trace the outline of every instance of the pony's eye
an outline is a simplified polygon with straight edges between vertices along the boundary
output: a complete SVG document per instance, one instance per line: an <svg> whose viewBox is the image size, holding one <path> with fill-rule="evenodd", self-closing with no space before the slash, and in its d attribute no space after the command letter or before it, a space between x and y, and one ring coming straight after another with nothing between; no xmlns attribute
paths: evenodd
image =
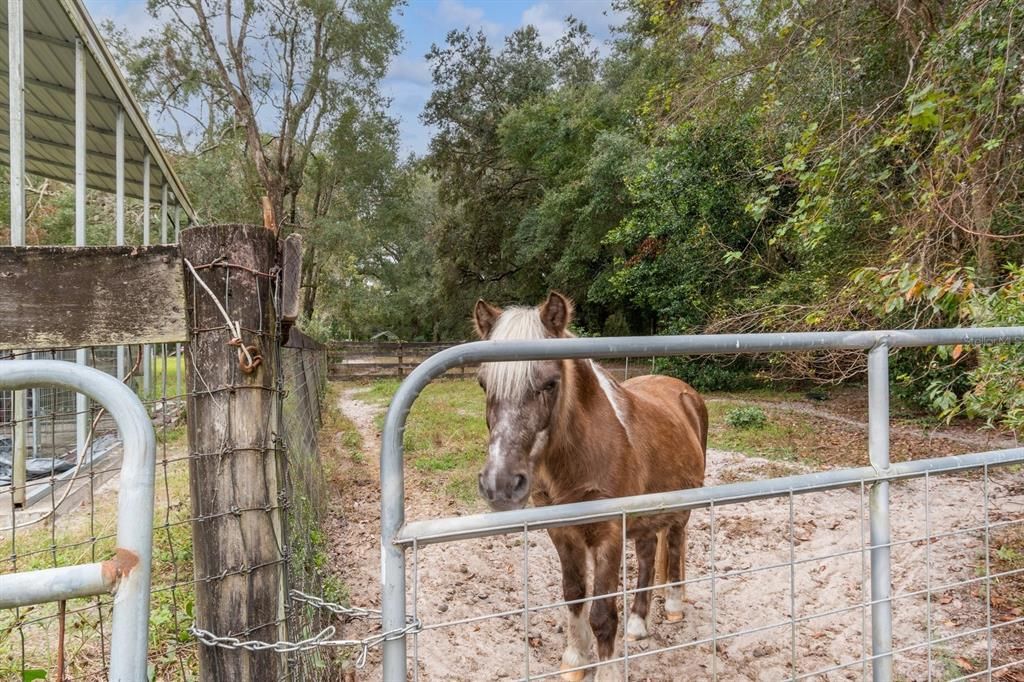
<svg viewBox="0 0 1024 682"><path fill-rule="evenodd" d="M559 382L558 379L551 379L543 385L541 390L544 392L549 392L556 388Z"/></svg>

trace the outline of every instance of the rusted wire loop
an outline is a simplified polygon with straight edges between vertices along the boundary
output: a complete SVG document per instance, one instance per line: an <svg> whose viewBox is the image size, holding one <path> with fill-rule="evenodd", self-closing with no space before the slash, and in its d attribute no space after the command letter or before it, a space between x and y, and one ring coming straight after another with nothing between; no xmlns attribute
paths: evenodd
<svg viewBox="0 0 1024 682"><path fill-rule="evenodd" d="M258 352L258 347L255 345L244 345L239 337L234 337L226 343L230 346L238 347L238 361L240 370L247 374L253 373L258 366L262 363L262 357Z"/></svg>
<svg viewBox="0 0 1024 682"><path fill-rule="evenodd" d="M262 272L250 267L230 262L223 257L219 257L208 263L194 266L195 271L217 267L233 268L245 271L257 276L268 278L275 278L279 270L278 266L274 266L270 272Z"/></svg>

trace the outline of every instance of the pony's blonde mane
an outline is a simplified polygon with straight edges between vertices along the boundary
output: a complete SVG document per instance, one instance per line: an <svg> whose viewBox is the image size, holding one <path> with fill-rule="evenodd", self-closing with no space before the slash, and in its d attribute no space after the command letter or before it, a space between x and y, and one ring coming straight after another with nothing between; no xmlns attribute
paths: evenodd
<svg viewBox="0 0 1024 682"><path fill-rule="evenodd" d="M482 363L479 374L483 379L489 396L502 400L519 398L526 390L537 390L534 381L533 361L511 361L495 363ZM534 339L544 339L548 335L540 316L539 310L534 307L508 307L499 315L488 339L493 340Z"/></svg>

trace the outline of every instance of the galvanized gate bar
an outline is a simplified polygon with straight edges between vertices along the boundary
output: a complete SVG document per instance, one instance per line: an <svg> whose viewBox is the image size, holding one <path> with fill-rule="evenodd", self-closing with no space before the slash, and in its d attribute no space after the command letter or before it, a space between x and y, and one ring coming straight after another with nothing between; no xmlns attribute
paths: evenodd
<svg viewBox="0 0 1024 682"><path fill-rule="evenodd" d="M0 360L0 388L11 390L38 387L61 387L85 394L103 406L117 422L122 441L123 456L118 497L117 554L112 560L92 565L57 568L44 571L0 575L0 607L26 604L25 596L18 593L33 581L39 584L31 592L35 603L110 591L107 587L117 588L113 610L110 658L110 680L122 682L133 682L147 679L147 652L154 496L155 437L151 421L144 407L132 390L113 377L93 368L55 360Z"/></svg>
<svg viewBox="0 0 1024 682"><path fill-rule="evenodd" d="M895 463L882 473L870 466L834 470L675 491L558 505L408 522L394 539L394 543L409 548L415 542L420 547L428 545L521 531L524 524L535 530L618 519L624 513L635 516L704 508L711 505L743 503L775 497L813 493L865 484L903 480L989 467L1006 466L1024 461L1024 447Z"/></svg>
<svg viewBox="0 0 1024 682"><path fill-rule="evenodd" d="M423 538L412 535L409 530L425 531L419 522L405 529L403 453L403 438L406 421L413 402L429 382L454 367L485 362L554 359L636 357L829 350L865 350L885 348L885 387L887 392L887 353L890 348L1003 343L1024 341L1024 327L975 328L838 332L813 332L769 334L587 338L510 341L483 341L468 343L442 351L420 364L399 387L386 414L381 446L382 540L382 625L385 632L398 631L406 625L405 547L400 543ZM385 680L406 679L406 644L404 635L385 641L383 648L383 676ZM543 522L533 514L546 511L553 526L578 515L566 506L503 512L510 523L519 527L532 521ZM888 439L888 393L885 404L869 407L874 439ZM872 565L879 570L878 580L889 582L883 573L888 563L887 542L884 547L872 547ZM888 528L888 504L872 515L872 540ZM636 500L651 496L585 503L604 504L617 515L633 506ZM1018 449L983 455L1015 462L1022 457ZM873 641L882 657L874 660L891 661L884 643L885 631L873 631L884 639ZM876 395L881 385L881 349L874 353ZM825 484L830 473L838 480L857 469L817 474ZM869 467L864 478L878 480L879 467ZM874 666L877 679L884 679L885 663ZM887 482L874 495L888 500ZM878 618L885 619L885 609L877 611ZM475 517L462 517L456 521L463 523ZM720 494L725 486L715 489ZM421 523L441 523L448 520Z"/></svg>
<svg viewBox="0 0 1024 682"><path fill-rule="evenodd" d="M892 679L892 656L887 654L892 651L891 557L889 503L889 481L882 480L873 484L870 490L869 506L871 579L872 653L875 658L872 663L872 677L875 682L884 682ZM868 362L869 456L871 465L880 475L890 470L889 444L889 372L887 339L883 340L869 351Z"/></svg>

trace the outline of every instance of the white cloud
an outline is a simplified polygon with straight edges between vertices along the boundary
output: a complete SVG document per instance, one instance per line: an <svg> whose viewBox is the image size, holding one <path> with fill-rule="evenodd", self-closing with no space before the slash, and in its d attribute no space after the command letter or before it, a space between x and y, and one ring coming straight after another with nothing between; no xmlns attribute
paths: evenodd
<svg viewBox="0 0 1024 682"><path fill-rule="evenodd" d="M131 37L136 39L140 38L161 25L160 21L150 15L144 2L128 3L123 1L101 0L86 0L86 8L93 20L98 25L105 20L111 20L117 27L126 29Z"/></svg>
<svg viewBox="0 0 1024 682"><path fill-rule="evenodd" d="M456 0L440 0L438 10L440 18L447 23L456 25L460 27L468 26L473 29L481 29L489 39L501 36L504 32L500 23L484 19L485 12L482 8L468 6Z"/></svg>
<svg viewBox="0 0 1024 682"><path fill-rule="evenodd" d="M547 46L551 46L565 33L566 27L564 20L568 13L562 13L560 8L556 10L546 1L529 7L522 13L522 25L533 25L537 30L542 42Z"/></svg>
<svg viewBox="0 0 1024 682"><path fill-rule="evenodd" d="M626 15L612 8L610 1L600 0L552 0L535 3L522 12L521 25L531 24L536 27L544 44L551 47L567 30L566 20L570 15L583 22L594 37L596 43L599 47L612 36L611 28L624 22Z"/></svg>
<svg viewBox="0 0 1024 682"><path fill-rule="evenodd" d="M412 58L408 55L401 55L392 61L385 80L392 83L404 83L429 86L432 82L430 69L426 60L421 57Z"/></svg>

